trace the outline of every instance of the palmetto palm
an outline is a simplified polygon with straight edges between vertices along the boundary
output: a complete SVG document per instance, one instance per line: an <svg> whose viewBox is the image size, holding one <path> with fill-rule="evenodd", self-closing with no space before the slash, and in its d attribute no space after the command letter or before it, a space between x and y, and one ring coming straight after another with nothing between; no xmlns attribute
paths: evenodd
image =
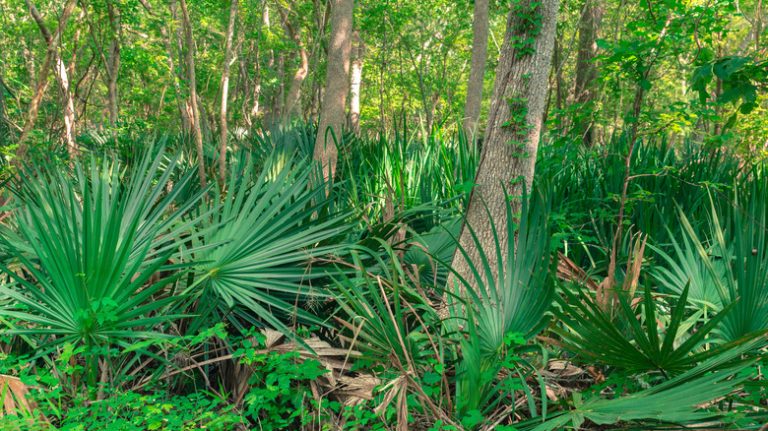
<svg viewBox="0 0 768 431"><path fill-rule="evenodd" d="M754 350L762 344L763 340L756 339L720 353L704 361L688 371L662 383L641 391L608 399L598 395L582 401L580 396L574 397L574 409L555 413L546 418L536 418L517 425L518 429L529 431L549 431L565 429L570 425L577 430L586 419L600 425L623 422L647 425L635 429L653 429L649 426L663 424L676 424L681 429L696 429L697 425L711 429L720 424L723 415L716 410L702 407L708 401L722 397L741 388L748 377L744 373L740 373L753 359L741 360L742 355ZM724 427L720 429L732 429Z"/></svg>
<svg viewBox="0 0 768 431"><path fill-rule="evenodd" d="M174 277L172 270L168 276L157 277L160 271L171 267L169 260L178 249L183 235L194 221L180 223L180 216L197 202L199 195L180 206L172 206L179 190L185 187L192 175L185 175L169 193L165 189L172 169L159 170L163 158L146 156L132 171L123 171L117 163L95 161L74 167L74 174L60 173L54 166L32 171L19 183L16 192L23 204L15 213L16 235L2 237L9 260L15 263L13 270L3 263L0 267L15 283L0 290L13 300L12 306L0 309L0 315L21 320L22 324L12 331L34 336L42 354L63 343L83 344L87 346L127 346L133 339L158 336L152 327L174 317L161 311L176 298L161 291Z"/></svg>
<svg viewBox="0 0 768 431"><path fill-rule="evenodd" d="M339 243L329 245L329 239L341 234L347 229L336 216L326 217L322 207L326 202L324 186L312 187L309 182L313 165L307 162L274 158L267 162L259 174L255 174L250 159L242 157L239 167L232 168L226 194L214 191L214 198L202 207L210 209L200 230L198 249L193 254L198 267L196 282L187 291L199 298L200 314L204 317L216 309L225 312L234 311L239 318L257 325L266 325L288 333L284 317L295 315L299 320L320 323L318 319L295 304L322 292L310 289L310 281L326 274L325 270L312 265L313 259L331 254L340 249Z"/></svg>
<svg viewBox="0 0 768 431"><path fill-rule="evenodd" d="M466 250L459 243L457 253L462 253L472 270L473 280L466 280L458 276L459 283L456 294L466 299L450 311L454 318L447 321L448 326L467 327L468 336L461 340L462 361L457 371L457 407L463 413L486 406L497 393L494 389L493 378L499 370L507 336L514 334L527 340L533 337L546 326L547 318L554 296L554 283L551 277L553 263L549 241L548 200L535 190L529 197L523 196L521 214L518 222L512 213L511 204L506 203L507 225L498 226L491 218L490 224L495 242L495 249L483 250L471 226L466 225L479 252L479 260L472 263ZM501 246L498 233L501 228L505 230L509 240L506 247ZM493 259L496 263L497 274L491 268Z"/></svg>

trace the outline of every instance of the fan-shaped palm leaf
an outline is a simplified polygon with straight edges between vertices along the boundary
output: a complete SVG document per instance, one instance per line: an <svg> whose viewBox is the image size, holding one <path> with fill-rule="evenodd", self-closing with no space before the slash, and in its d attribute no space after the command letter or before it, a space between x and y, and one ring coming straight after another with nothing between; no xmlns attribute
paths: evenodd
<svg viewBox="0 0 768 431"><path fill-rule="evenodd" d="M228 185L229 193L214 192L214 199L207 203L211 216L200 230L200 247L193 255L199 266L197 280L187 291L213 295L201 300L201 310L211 305L223 311L234 310L243 318L254 324L265 324L287 333L288 327L281 318L295 314L300 320L317 323L321 321L295 304L314 296L322 296L321 292L310 288L311 281L325 275L325 269L312 266L314 258L330 255L340 249L339 245L327 244L329 239L343 233L346 229L339 217L316 219L325 200L324 188L311 188L309 181L312 165L302 161L275 159L270 160L258 175L254 174L251 161L241 157L242 167L232 170Z"/></svg>

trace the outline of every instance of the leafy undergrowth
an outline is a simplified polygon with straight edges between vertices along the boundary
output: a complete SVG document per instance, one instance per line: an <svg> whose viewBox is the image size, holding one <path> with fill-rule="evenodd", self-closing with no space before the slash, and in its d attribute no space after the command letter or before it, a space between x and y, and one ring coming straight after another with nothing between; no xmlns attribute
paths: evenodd
<svg viewBox="0 0 768 431"><path fill-rule="evenodd" d="M6 216L0 228L0 318L2 323L3 429L80 430L396 430L723 429L758 429L768 420L764 374L768 307L768 176L762 163L746 163L729 153L690 146L674 149L662 143L645 142L635 151L622 238L613 242L623 173L620 138L603 150L544 147L534 189L523 201L523 212L493 230L517 239L506 248L480 254L469 280L452 271L453 255L469 256L457 243L462 205L471 185L478 152L464 140L386 141L345 138L336 184L318 183L307 142L313 131L300 129L261 134L229 157L230 179L223 185L197 186L194 160L182 148L148 147L141 156L114 157L110 151L95 151L71 166L47 161L12 178ZM616 284L606 283L612 253L616 256Z"/></svg>

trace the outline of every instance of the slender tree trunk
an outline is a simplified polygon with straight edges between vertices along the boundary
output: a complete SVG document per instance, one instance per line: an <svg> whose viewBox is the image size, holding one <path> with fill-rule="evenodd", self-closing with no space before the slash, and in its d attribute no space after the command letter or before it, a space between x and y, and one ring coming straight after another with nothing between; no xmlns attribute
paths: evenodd
<svg viewBox="0 0 768 431"><path fill-rule="evenodd" d="M474 8L473 27L473 38L470 74L467 87L464 118L464 130L468 138L472 139L477 131L477 124L480 116L487 52L489 25L489 7L488 0L475 0Z"/></svg>
<svg viewBox="0 0 768 431"><path fill-rule="evenodd" d="M553 65L555 69L554 77L555 79L555 93L556 109L561 112L564 107L564 93L563 89L564 85L564 81L562 72L563 66L562 53L563 51L562 46L556 36L554 47L553 60Z"/></svg>
<svg viewBox="0 0 768 431"><path fill-rule="evenodd" d="M64 137L68 153L72 159L76 157L78 152L75 140L75 116L74 99L72 94L70 82L66 66L60 55L57 55L55 69L55 75L60 87L62 93L64 108Z"/></svg>
<svg viewBox="0 0 768 431"><path fill-rule="evenodd" d="M36 89L28 110L27 118L24 124L21 134L17 143L17 147L16 156L17 162L22 162L25 158L27 151L26 139L28 135L34 127L39 113L39 107L48 85L48 73L52 59L52 54L49 46L42 67L37 78ZM60 28L64 21L60 21Z"/></svg>
<svg viewBox="0 0 768 431"><path fill-rule="evenodd" d="M349 78L354 0L331 0L331 35L326 74L326 85L320 115L317 138L314 150L314 159L322 165L324 178L327 182L334 177L338 158L338 149L335 140L341 140L345 114L346 100L349 89Z"/></svg>
<svg viewBox="0 0 768 431"><path fill-rule="evenodd" d="M112 39L107 67L106 68L108 81L107 85L110 125L114 129L117 124L119 113L118 88L117 85L120 66L120 46L122 35L121 18L120 9L111 1L107 1L109 19L112 32Z"/></svg>
<svg viewBox="0 0 768 431"><path fill-rule="evenodd" d="M184 131L191 136L192 134L193 123L192 112L188 96L181 87L180 83L185 79L185 75L183 67L184 62L183 59L182 25L178 24L182 21L179 18L176 0L169 0L169 7L174 25L168 30L173 30L173 39L170 32L166 38L167 44L166 49L168 53L168 62L170 70L174 78L173 82L175 91L177 95L177 102ZM174 60L178 51L178 72ZM176 49L172 46L176 44ZM160 30L165 31L164 27Z"/></svg>
<svg viewBox="0 0 768 431"><path fill-rule="evenodd" d="M517 214L520 209L519 199L514 199L522 193L522 181L530 189L532 185L542 119L545 106L556 28L558 0L521 0L509 13L506 33L499 60L487 128L474 188L469 200L465 221L474 230L481 248L489 259L494 277L498 274L495 257L496 246L488 215L497 227L501 250L506 250L509 239L506 234L507 215L506 206L511 194L512 214ZM479 250L469 230L464 227L460 237L460 242L474 264L479 264ZM470 267L462 254L457 252L454 256L452 267L456 269L459 275L471 282L474 278ZM539 25L530 25L531 19Z"/></svg>
<svg viewBox="0 0 768 431"><path fill-rule="evenodd" d="M257 118L261 110L260 101L262 88L261 81L261 69L259 55L259 49L257 46L256 51L256 55L254 61L254 72L255 76L253 86L251 97L251 108L248 114L249 124L253 124L255 118Z"/></svg>
<svg viewBox="0 0 768 431"><path fill-rule="evenodd" d="M260 100L262 88L261 83L261 78L260 45L262 32L265 27L269 31L270 22L268 5L265 2L263 6L262 19L257 30L257 38L255 46L255 52L254 67L255 79L251 98L252 98L251 108L248 116L249 120L249 124L253 124L254 119L257 117L260 111Z"/></svg>
<svg viewBox="0 0 768 431"><path fill-rule="evenodd" d="M333 2L327 1L324 8L319 0L313 0L315 13L315 25L318 30L313 36L315 41L312 45L310 66L313 70L318 68L323 54L328 55L328 47L323 44L331 13L331 7ZM312 81L309 104L309 109L305 112L306 116L306 121L313 122L319 120L320 106L322 102L324 83L320 76L314 74Z"/></svg>
<svg viewBox="0 0 768 431"><path fill-rule="evenodd" d="M7 111L5 97L6 88L4 82L2 78L2 73L0 73L0 145L5 145L6 141L10 141L10 133L11 122L7 115Z"/></svg>
<svg viewBox="0 0 768 431"><path fill-rule="evenodd" d="M207 185L202 132L201 127L202 120L198 103L197 93L194 54L195 48L191 25L186 0L179 0L180 9L181 8L186 47L186 60L188 72L190 95L189 99L192 110L194 136L198 155L198 169L201 185L204 189Z"/></svg>
<svg viewBox="0 0 768 431"><path fill-rule="evenodd" d="M761 36L763 32L763 25L762 6L763 0L757 0L755 7L754 30L755 51L760 51L761 47Z"/></svg>
<svg viewBox="0 0 768 431"><path fill-rule="evenodd" d="M595 83L597 72L594 61L597 51L596 42L603 12L600 0L587 0L579 21L579 35L575 77L575 101L584 106L590 106L596 99L597 95ZM590 146L593 142L593 119L591 115L582 115L575 127L575 132L580 135L584 144Z"/></svg>
<svg viewBox="0 0 768 431"><path fill-rule="evenodd" d="M232 61L232 48L234 32L237 14L238 0L231 0L230 13L225 45L225 58L221 81L220 129L219 172L220 183L223 188L226 180L226 162L227 140L228 129L227 124L227 108L230 72L230 64Z"/></svg>
<svg viewBox="0 0 768 431"><path fill-rule="evenodd" d="M37 118L40 104L45 93L48 83L48 73L52 63L55 64L57 80L64 90L65 104L65 137L70 155L77 151L73 140L73 131L69 128L74 126L74 107L69 90L68 80L66 76L66 68L61 59L58 49L62 34L71 15L76 2L72 0L68 0L65 4L56 31L51 35L37 9L29 0L24 0L33 18L36 22L47 44L46 55L42 66L39 71L35 94L30 104L27 120L20 136L16 155L19 162L25 158L27 152L26 139L33 128ZM63 79L59 74L64 73Z"/></svg>
<svg viewBox="0 0 768 431"><path fill-rule="evenodd" d="M285 55L282 51L276 54L276 62L275 62L278 87L274 95L274 103L271 104L272 106L270 114L270 124L277 124L285 111L285 78L286 74L285 69Z"/></svg>
<svg viewBox="0 0 768 431"><path fill-rule="evenodd" d="M286 122L297 113L301 113L301 89L309 71L309 57L299 31L295 29L286 13L282 8L278 7L282 20L284 26L289 36L297 45L300 64L295 72L289 87L285 101L284 112L282 113L283 121Z"/></svg>
<svg viewBox="0 0 768 431"><path fill-rule="evenodd" d="M627 154L624 160L624 176L621 196L619 202L619 209L617 217L616 230L614 234L609 258L608 275L600 285L597 294L598 301L607 306L609 297L616 283L617 251L623 235L623 224L628 194L628 189L631 178L631 163L638 134L641 113L646 94L646 88L642 83L647 82L662 50L669 27L672 21L672 13L667 16L665 23L656 40L656 46L649 57L644 60L643 70L638 77L632 108L626 123L631 122L627 141L628 145Z"/></svg>
<svg viewBox="0 0 768 431"><path fill-rule="evenodd" d="M191 122L186 108L185 97L183 93L179 81L179 77L174 62L174 52L170 34L164 26L161 30L166 47L167 55L167 61L169 72L171 77L178 109L180 117L182 121L182 130L189 132L191 128ZM175 21L175 12L173 15Z"/></svg>
<svg viewBox="0 0 768 431"><path fill-rule="evenodd" d="M363 66L364 46L358 31L354 31L353 38L355 45L351 67L350 94L350 127L356 136L360 136L360 102Z"/></svg>

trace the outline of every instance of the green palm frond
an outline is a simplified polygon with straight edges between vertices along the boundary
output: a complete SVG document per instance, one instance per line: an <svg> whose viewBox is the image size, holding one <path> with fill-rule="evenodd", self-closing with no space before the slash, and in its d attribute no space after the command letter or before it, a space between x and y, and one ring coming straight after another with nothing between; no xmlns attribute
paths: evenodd
<svg viewBox="0 0 768 431"><path fill-rule="evenodd" d="M193 253L193 260L198 264L197 278L187 291L201 298L200 311L211 305L224 312L232 310L253 324L264 324L288 333L286 322L293 312L300 321L318 323L322 321L296 305L312 297L324 296L323 292L311 286L311 282L325 275L327 268L313 263L318 258L332 255L341 249L341 245L328 240L344 233L347 229L339 215L321 219L316 218L325 202L324 189L310 187L311 165L303 161L274 159L266 164L259 174L255 174L251 161L243 158L240 168L232 169L226 195L216 190L211 200L204 205L204 212L211 214L202 225L199 237L198 250Z"/></svg>
<svg viewBox="0 0 768 431"><path fill-rule="evenodd" d="M680 375L663 383L638 392L609 399L596 396L582 401L580 395L574 396L574 408L556 413L547 418L532 420L516 425L518 429L526 431L551 431L563 429L570 425L577 429L587 420L599 425L626 423L655 424L673 424L685 426L706 422L713 428L712 421L717 421L722 418L722 413L716 409L706 409L703 405L708 402L727 395L741 388L749 375L740 372L752 362L739 360L741 356L758 347L765 340L759 339L725 351L709 359Z"/></svg>
<svg viewBox="0 0 768 431"><path fill-rule="evenodd" d="M754 339L755 335L722 346L711 334L732 311L732 305L711 316L706 323L691 328L687 324L686 307L689 289L686 285L680 297L673 299L669 320L663 332L658 329L662 315L657 299L653 298L650 289L646 289L639 307L633 307L627 294L622 291L617 292L619 306L614 317L610 311L603 310L598 302L579 288L576 294L565 288L557 300L560 306L554 311L564 327L553 329L561 338L565 348L588 360L615 367L634 373L638 372L659 371L666 376L676 374L691 368L703 360L727 349ZM702 350L702 344L715 342L715 347ZM685 325L689 327L688 332L684 330Z"/></svg>
<svg viewBox="0 0 768 431"><path fill-rule="evenodd" d="M166 191L170 170L159 173L161 158L146 156L133 172L122 171L117 163L91 161L88 165L75 165L75 175L60 173L54 166L30 172L21 182L17 192L24 205L16 211L17 236L1 239L12 257L24 269L12 269L5 265L0 268L14 279L15 285L3 288L2 292L15 300L15 306L0 310L0 315L20 319L27 323L22 327L13 328L13 332L38 336L41 342L49 342L49 348L67 342L103 345L127 343L130 339L159 336L151 330L156 325L178 316L169 315L161 311L177 298L163 294L163 288L176 279L177 271L158 278L152 277L177 264L172 261L193 221L180 224L180 217L199 201L200 193L181 207L172 207L176 194L192 178L192 174L185 175L171 191Z"/></svg>
<svg viewBox="0 0 768 431"><path fill-rule="evenodd" d="M506 226L496 226L493 219L488 215L496 250L484 250L471 226L467 226L479 255L479 262L472 262L466 249L456 240L458 247L457 253L462 253L473 274L472 282L455 274L459 281L453 294L464 300L450 308L452 318L446 322L449 332L467 333L467 337L461 339L462 360L457 370L457 406L462 413L487 407L498 391L494 390L496 375L501 366L501 359L505 353L507 337L514 334L528 340L534 336L546 326L548 313L554 296L554 284L551 276L553 263L549 241L548 210L548 201L537 193L522 198L522 209L518 224L513 216L510 202L506 202L507 220ZM497 229L505 229L509 240L506 248L502 249ZM498 273L494 276L490 259L495 259Z"/></svg>

